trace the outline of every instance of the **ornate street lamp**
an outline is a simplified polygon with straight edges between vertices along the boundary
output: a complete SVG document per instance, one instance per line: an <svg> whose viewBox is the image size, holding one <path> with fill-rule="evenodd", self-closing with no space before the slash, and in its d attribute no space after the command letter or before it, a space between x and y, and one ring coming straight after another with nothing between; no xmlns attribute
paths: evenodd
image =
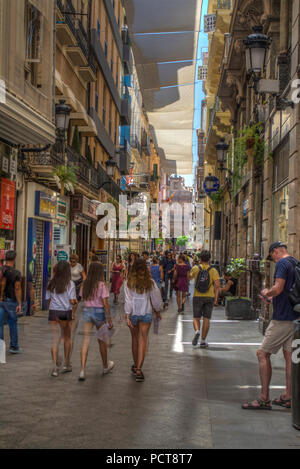
<svg viewBox="0 0 300 469"><path fill-rule="evenodd" d="M109 158L105 163L106 167L106 171L109 177L113 177L114 176L114 172L117 165L117 164L113 159Z"/></svg>
<svg viewBox="0 0 300 469"><path fill-rule="evenodd" d="M271 39L266 35L262 33L262 26L254 26L253 29L253 33L248 36L243 42L246 47L246 65L247 73L251 75L259 75L264 72L266 66L267 54L271 43Z"/></svg>
<svg viewBox="0 0 300 469"><path fill-rule="evenodd" d="M206 189L209 191L213 190L215 185L216 181L215 177L210 174L205 178L205 181Z"/></svg>
<svg viewBox="0 0 300 469"><path fill-rule="evenodd" d="M220 165L220 169L222 169L224 164L227 159L227 154L229 147L229 145L225 142L225 138L221 138L220 142L216 144L216 148L217 160Z"/></svg>
<svg viewBox="0 0 300 469"><path fill-rule="evenodd" d="M64 138L66 130L68 129L70 117L71 109L66 103L65 105L65 100L61 100L58 102L60 103L55 105L55 109L56 127L59 134L59 136Z"/></svg>

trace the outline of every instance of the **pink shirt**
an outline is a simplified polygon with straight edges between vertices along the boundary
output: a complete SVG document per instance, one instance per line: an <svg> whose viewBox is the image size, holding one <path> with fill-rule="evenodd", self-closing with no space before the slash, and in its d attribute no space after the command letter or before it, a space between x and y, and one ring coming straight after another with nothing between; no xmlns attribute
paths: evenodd
<svg viewBox="0 0 300 469"><path fill-rule="evenodd" d="M104 306L102 299L105 298L109 298L109 293L106 284L103 282L99 282L98 287L96 291L93 299L85 300L84 303L84 307L94 307L103 308ZM80 292L80 296L82 296L82 288L81 286Z"/></svg>

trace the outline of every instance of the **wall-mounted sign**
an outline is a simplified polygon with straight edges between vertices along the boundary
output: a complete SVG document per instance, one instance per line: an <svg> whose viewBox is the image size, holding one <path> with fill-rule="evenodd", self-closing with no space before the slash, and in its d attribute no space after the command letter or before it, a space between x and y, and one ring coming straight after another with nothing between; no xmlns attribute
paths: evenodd
<svg viewBox="0 0 300 469"><path fill-rule="evenodd" d="M35 194L35 215L38 216L46 218L52 219L56 218L57 200L56 197L40 191L36 191Z"/></svg>
<svg viewBox="0 0 300 469"><path fill-rule="evenodd" d="M246 216L249 209L249 199L245 199L243 202L243 216Z"/></svg>
<svg viewBox="0 0 300 469"><path fill-rule="evenodd" d="M204 181L204 182L203 186L206 193L209 194L216 192L220 189L220 183L217 177L213 176L207 176Z"/></svg>
<svg viewBox="0 0 300 469"><path fill-rule="evenodd" d="M15 208L15 182L8 179L2 178L1 181L1 209L0 228L7 230L14 230Z"/></svg>
<svg viewBox="0 0 300 469"><path fill-rule="evenodd" d="M203 65L198 67L198 75L196 79L205 81L207 79L208 71L208 67L207 65Z"/></svg>
<svg viewBox="0 0 300 469"><path fill-rule="evenodd" d="M204 32L206 33L215 31L216 27L216 13L213 14L205 15L204 16Z"/></svg>
<svg viewBox="0 0 300 469"><path fill-rule="evenodd" d="M67 203L63 200L57 199L57 217L58 219L66 221L67 219Z"/></svg>

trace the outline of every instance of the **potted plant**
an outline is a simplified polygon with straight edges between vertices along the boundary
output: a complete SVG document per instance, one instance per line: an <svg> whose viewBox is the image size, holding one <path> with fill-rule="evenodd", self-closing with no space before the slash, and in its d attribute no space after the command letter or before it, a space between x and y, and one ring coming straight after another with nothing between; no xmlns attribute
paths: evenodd
<svg viewBox="0 0 300 469"><path fill-rule="evenodd" d="M65 189L69 191L73 194L74 194L74 187L76 183L77 179L76 174L76 168L74 167L69 167L64 165L60 165L56 167L52 174L60 190L62 196L63 194L64 196Z"/></svg>
<svg viewBox="0 0 300 469"><path fill-rule="evenodd" d="M234 297L225 297L225 310L226 318L235 320L239 319L244 320L252 320L253 316L250 298L238 296ZM246 263L244 258L237 258L235 259L231 259L231 263L226 266L226 270L234 279L238 280L241 276L246 270ZM238 295L240 292L240 287L238 283Z"/></svg>

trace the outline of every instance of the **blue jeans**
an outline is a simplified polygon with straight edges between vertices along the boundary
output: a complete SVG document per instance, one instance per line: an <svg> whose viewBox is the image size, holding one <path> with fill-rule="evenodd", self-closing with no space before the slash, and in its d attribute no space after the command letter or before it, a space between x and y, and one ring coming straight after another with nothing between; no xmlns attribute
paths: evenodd
<svg viewBox="0 0 300 469"><path fill-rule="evenodd" d="M173 276L169 276L169 274L165 274L165 287L163 289L163 301L165 302L167 301L169 286L169 281L170 283L170 296L172 295L173 287L172 283L171 283Z"/></svg>
<svg viewBox="0 0 300 469"><path fill-rule="evenodd" d="M7 322L9 327L10 333L10 347L17 349L19 348L18 341L18 329L17 324L18 318L16 313L16 309L19 304L11 299L5 299L5 301L0 302L0 339L4 340L4 325L5 315L7 315Z"/></svg>

